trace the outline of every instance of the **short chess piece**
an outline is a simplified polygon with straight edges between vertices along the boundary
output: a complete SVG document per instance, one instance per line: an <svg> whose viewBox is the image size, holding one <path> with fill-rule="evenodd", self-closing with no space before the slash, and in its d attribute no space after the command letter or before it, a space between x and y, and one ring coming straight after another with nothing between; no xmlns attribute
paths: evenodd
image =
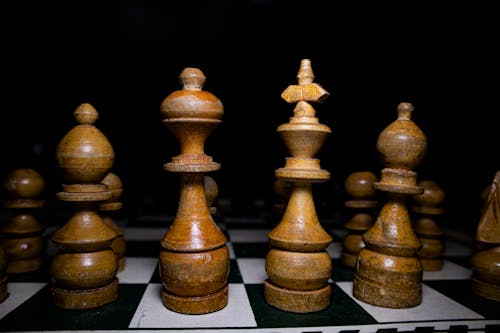
<svg viewBox="0 0 500 333"><path fill-rule="evenodd" d="M111 247L117 256L119 261L119 271L123 271L125 267L126 241L124 237L123 229L118 226L113 217L113 213L121 209L123 204L119 201L123 192L123 188L121 179L115 173L111 172L100 182L103 184L107 185L108 189L112 194L111 198L99 204L99 210L102 214L102 218L105 224L115 231L117 233L117 237L111 242Z"/></svg>
<svg viewBox="0 0 500 333"><path fill-rule="evenodd" d="M181 182L177 213L172 224L160 241L162 247L159 257L162 286L162 301L164 306L173 311L186 314L203 314L218 311L225 307L228 301L229 251L226 244L227 238L214 221L209 209L205 188L205 173L220 170L220 164L204 153L204 145L209 135L219 124L223 115L223 106L221 101L211 93L202 89L205 82L205 76L200 69L187 67L180 73L182 88L168 95L161 104L161 114L165 125L176 137L180 145L180 153L163 166L166 171L180 173Z"/></svg>
<svg viewBox="0 0 500 333"><path fill-rule="evenodd" d="M476 231L476 241L479 245L476 250L471 259L472 275L470 280L472 289L474 293L482 297L500 302L500 205L500 171L497 171L490 189L483 212Z"/></svg>
<svg viewBox="0 0 500 333"><path fill-rule="evenodd" d="M398 118L384 129L379 135L376 146L385 167L381 172L380 181L373 184L375 188L386 193L386 198L382 208L373 226L362 235L366 246L359 253L353 285L353 296L360 301L381 307L392 308L409 308L419 305L422 301L422 284L423 268L417 253L422 246L420 241L413 231L406 201L408 196L423 193L423 188L417 185L416 178L417 174L413 169L418 166L424 157L427 149L427 140L424 134L420 129L410 118L414 107L409 103L399 103L398 108Z"/></svg>
<svg viewBox="0 0 500 333"><path fill-rule="evenodd" d="M270 249L265 260L265 266L268 277L264 285L264 296L267 303L281 310L299 313L305 313L323 310L330 304L331 288L328 281L332 270L332 261L326 249L332 240L331 235L326 232L321 225L316 212L312 191L312 184L330 180L330 173L321 168L319 159L314 157L332 131L328 126L320 124L311 103L321 103L330 94L318 84L313 82L314 76L309 59L302 59L297 77L298 85L290 85L282 94L282 98L289 103L297 103L289 122L278 127L277 131L292 156L286 158L285 166L275 171L276 177L291 183L292 187L285 211L280 222L268 235Z"/></svg>
<svg viewBox="0 0 500 333"><path fill-rule="evenodd" d="M213 216L214 215L218 214L217 209L215 202L218 196L218 185L214 178L208 175L204 175L204 184L206 197L210 212Z"/></svg>
<svg viewBox="0 0 500 333"><path fill-rule="evenodd" d="M41 197L45 187L45 181L41 174L35 170L30 168L19 168L10 172L6 177L3 185L6 195L6 199L3 203L3 207L7 208L11 214L10 220L6 223L0 226L0 233L2 237L0 240L0 244L6 252L8 260L7 270L7 274L18 274L39 271L43 266L46 261L46 243L43 233L45 226L39 221L36 210L44 206L44 201Z"/></svg>
<svg viewBox="0 0 500 333"><path fill-rule="evenodd" d="M8 278L7 273L7 255L6 253L0 245L0 304L6 299L8 298L9 294L8 290L7 289Z"/></svg>
<svg viewBox="0 0 500 333"><path fill-rule="evenodd" d="M56 153L57 165L63 180L62 191L56 194L59 200L73 204L73 214L69 220L52 235L52 241L58 248L58 253L52 258L51 267L52 284L51 291L55 306L66 309L80 310L94 308L107 304L118 298L118 258L110 246L118 234L105 224L98 212L98 204L112 198L112 194L102 182L112 167L114 159L114 152L110 143L104 135L94 124L99 115L91 104L83 103L73 112L77 123L61 140L57 146Z"/></svg>
<svg viewBox="0 0 500 333"><path fill-rule="evenodd" d="M440 216L444 215L444 209L441 207L445 199L445 192L437 183L431 180L423 180L417 184L424 189L424 193L412 197L413 204L411 209L416 216L413 227L416 234L422 243L422 247L417 253L421 261L424 271L438 271L442 269L443 265L444 243L443 232L438 222Z"/></svg>
<svg viewBox="0 0 500 333"><path fill-rule="evenodd" d="M376 191L373 184L378 180L376 175L370 171L357 171L348 175L344 182L345 192L351 198L344 203L346 207L354 212L344 226L347 231L347 233L343 240L341 255L341 263L346 266L351 268L355 268L357 259L359 253L365 246L362 236L373 224L374 219L373 215L373 211L378 205L376 198Z"/></svg>

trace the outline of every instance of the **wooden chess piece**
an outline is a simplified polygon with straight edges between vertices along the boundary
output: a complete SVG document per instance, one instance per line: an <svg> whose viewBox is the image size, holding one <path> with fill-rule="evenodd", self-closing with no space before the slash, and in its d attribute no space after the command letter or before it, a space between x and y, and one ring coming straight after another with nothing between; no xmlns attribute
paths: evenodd
<svg viewBox="0 0 500 333"><path fill-rule="evenodd" d="M332 269L332 261L326 250L333 238L321 227L316 211L312 193L312 183L323 182L331 178L329 172L321 168L319 159L314 158L331 131L328 126L320 124L311 103L320 103L330 94L318 84L313 82L314 76L309 59L303 59L297 76L299 84L289 86L282 94L282 98L289 103L297 103L289 123L280 125L277 130L292 157L287 157L285 167L277 169L275 173L276 177L292 183L292 188L286 209L280 223L268 234L270 249L266 257L265 267L268 277L264 286L264 295L267 303L282 310L300 313L319 311L327 307L330 303L331 287L328 282Z"/></svg>
<svg viewBox="0 0 500 333"><path fill-rule="evenodd" d="M8 298L9 294L7 288L8 279L7 272L7 255L5 251L3 249L1 245L0 247L0 304L6 299Z"/></svg>
<svg viewBox="0 0 500 333"><path fill-rule="evenodd" d="M74 211L72 217L52 235L52 240L57 246L59 251L53 258L51 264L51 274L53 282L51 288L54 304L58 307L68 309L90 309L112 302L118 297L118 280L116 276L118 268L118 259L111 247L112 242L118 235L114 230L106 225L98 213L98 204L113 197L106 184L101 183L111 168L114 160L114 151L108 140L94 124L98 117L98 113L92 105L84 103L75 108L74 115L78 124L69 131L58 144L56 152L57 165L63 180L62 191L56 194L59 200L72 203Z"/></svg>
<svg viewBox="0 0 500 333"><path fill-rule="evenodd" d="M0 227L0 233L2 237L0 244L6 252L8 260L7 270L7 274L17 274L37 271L41 269L46 260L45 249L46 251L46 242L43 236L44 226L36 216L35 210L43 206L45 201L40 198L45 186L45 180L36 170L29 168L19 168L10 172L7 176L4 182L4 188L7 198L3 203L3 207L10 209L12 216L8 222Z"/></svg>
<svg viewBox="0 0 500 333"><path fill-rule="evenodd" d="M180 144L180 153L163 166L166 171L179 173L181 178L180 195L177 213L172 224L161 240L162 249L159 256L162 285L162 301L165 307L176 312L188 314L202 314L217 311L225 307L228 300L229 251L226 245L227 238L214 221L209 209L204 184L204 173L219 170L221 165L213 161L211 157L204 153L205 142L210 134L219 124L223 115L223 106L220 100L211 93L202 89L206 78L200 69L187 67L181 72L180 78L183 88L172 93L163 100L161 107L163 122L175 136Z"/></svg>
<svg viewBox="0 0 500 333"><path fill-rule="evenodd" d="M206 197L208 206L209 206L209 210L212 215L216 215L217 213L217 207L215 206L215 202L217 198L218 194L218 185L214 178L210 176L206 175L204 177L204 184Z"/></svg>
<svg viewBox="0 0 500 333"><path fill-rule="evenodd" d="M118 226L112 217L112 213L122 208L122 203L119 201L123 193L122 182L120 178L114 173L110 172L100 183L107 185L109 191L111 191L112 197L109 199L99 204L99 210L103 214L102 218L105 224L107 225L117 233L117 237L111 242L111 247L117 256L119 261L119 266L118 271L123 271L125 267L125 263L126 259L125 255L126 251L126 241L125 241L123 229Z"/></svg>
<svg viewBox="0 0 500 333"><path fill-rule="evenodd" d="M424 271L438 271L442 269L443 265L444 242L443 237L443 232L437 222L438 217L444 213L444 209L441 206L446 197L444 191L436 182L429 180L423 180L417 184L424 189L424 193L412 197L413 201L412 210L417 215L413 227L416 234L422 243L422 247L417 254L421 261Z"/></svg>
<svg viewBox="0 0 500 333"><path fill-rule="evenodd" d="M478 225L476 235L476 241L481 245L471 258L471 265L473 273L470 280L472 289L474 293L482 297L500 302L500 204L500 171L497 171L493 180L483 213Z"/></svg>
<svg viewBox="0 0 500 333"><path fill-rule="evenodd" d="M357 259L359 253L365 246L362 237L363 233L367 231L373 224L373 214L372 210L379 204L375 199L376 191L373 185L378 179L376 175L370 171L358 171L350 174L344 181L344 186L347 194L352 198L345 202L345 206L355 211L348 221L343 225L348 232L343 241L341 255L341 260L342 264L348 267L355 268Z"/></svg>
<svg viewBox="0 0 500 333"><path fill-rule="evenodd" d="M353 296L359 300L374 305L389 308L405 308L414 307L422 302L422 281L423 267L416 253L422 246L420 241L413 231L406 203L407 196L423 193L423 188L416 185L416 179L417 173L412 170L418 166L424 157L427 149L427 140L424 134L420 129L411 119L411 113L414 107L409 103L399 103L398 108L398 118L384 129L379 135L376 146L385 167L381 172L381 180L373 184L376 189L387 192L387 198L373 226L362 235L366 246L359 253L353 285Z"/></svg>

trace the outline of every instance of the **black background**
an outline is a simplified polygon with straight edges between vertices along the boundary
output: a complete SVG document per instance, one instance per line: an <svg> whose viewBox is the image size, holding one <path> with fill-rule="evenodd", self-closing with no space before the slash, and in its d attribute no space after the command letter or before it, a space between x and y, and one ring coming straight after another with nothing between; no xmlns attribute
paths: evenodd
<svg viewBox="0 0 500 333"><path fill-rule="evenodd" d="M275 129L291 117L293 108L279 97L289 84L295 84L301 58L311 59L316 81L332 94L324 103L315 106L319 120L333 130L318 156L323 168L331 172L331 180L315 186L315 198L321 216L343 208L343 180L352 171L371 170L378 175L381 168L375 146L378 134L396 118L396 107L401 102L411 102L415 108L412 118L428 137L428 149L425 159L417 170L419 179L433 179L446 190L446 223L472 229L477 225L481 190L490 183L499 167L497 105L498 83L498 22L493 9L474 2L442 4L417 2L382 7L379 3L308 1L249 0L239 1L145 1L36 3L14 2L2 6L2 103L0 171L4 174L16 167L34 167L47 179L46 197L52 202L61 184L55 165L55 146L75 124L72 113L80 103L90 102L101 115L96 125L107 137L115 150L114 171L124 182L123 213L133 217L146 212L175 214L178 194L178 175L165 172L162 166L178 153L178 143L161 121L159 106L166 95L181 88L177 78L184 67L199 67L207 78L204 88L218 97L224 105L223 122L208 139L205 151L223 166L212 174L219 184L219 197L232 201L232 213L258 214L272 205L274 170L282 166L287 153Z"/></svg>

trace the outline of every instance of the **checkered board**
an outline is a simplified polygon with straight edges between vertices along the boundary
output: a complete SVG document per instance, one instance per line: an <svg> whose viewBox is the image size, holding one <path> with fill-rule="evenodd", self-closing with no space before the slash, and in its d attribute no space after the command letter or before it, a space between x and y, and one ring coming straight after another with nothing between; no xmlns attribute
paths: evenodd
<svg viewBox="0 0 500 333"><path fill-rule="evenodd" d="M445 232L445 260L443 270L436 272L423 272L423 302L417 307L406 309L390 309L369 305L352 297L353 270L343 266L339 260L342 240L346 232L340 227L324 225L326 230L330 232L334 240L327 250L332 257L333 269L330 281L332 288L330 305L322 311L305 314L289 313L270 306L264 301L265 257L268 251L268 234L272 227L270 223L260 220L227 218L218 223L227 236L230 253L229 299L226 307L217 312L201 315L186 315L173 312L163 306L160 297L161 283L158 272L159 241L168 228L168 223L164 226L157 224L152 227L124 225L124 234L127 244L125 269L119 273L119 296L116 301L92 310L66 310L57 308L52 304L48 270L26 275L8 276L8 297L0 306L0 331L55 331L78 332L90 331L117 332L285 332L381 332L500 332L500 303L482 298L472 293L469 283L471 272L468 265L472 249L471 243L451 232ZM56 250L49 243L48 254L53 255Z"/></svg>

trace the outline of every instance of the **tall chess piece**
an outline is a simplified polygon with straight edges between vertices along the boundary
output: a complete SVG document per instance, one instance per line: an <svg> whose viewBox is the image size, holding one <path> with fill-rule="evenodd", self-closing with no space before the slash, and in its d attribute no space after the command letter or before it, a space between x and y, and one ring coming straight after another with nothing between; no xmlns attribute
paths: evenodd
<svg viewBox="0 0 500 333"><path fill-rule="evenodd" d="M45 186L45 180L36 170L29 168L19 168L10 172L5 179L4 184L4 188L7 198L3 203L3 207L8 208L12 214L11 219L6 223L0 227L0 233L2 237L0 240L0 244L6 252L8 260L7 270L7 274L17 274L37 271L41 269L46 260L45 249L46 251L46 242L43 236L44 226L37 217L36 210L40 208L44 205L44 201L41 196Z"/></svg>
<svg viewBox="0 0 500 333"><path fill-rule="evenodd" d="M417 184L424 189L424 193L413 197L413 204L411 208L416 215L416 217L413 228L422 243L422 247L417 253L421 261L424 271L438 271L442 269L443 265L444 242L443 237L443 232L438 223L438 217L445 213L442 204L445 199L445 192L436 182L429 180L423 180Z"/></svg>
<svg viewBox="0 0 500 333"><path fill-rule="evenodd" d="M330 178L329 172L321 168L319 159L314 158L331 131L328 126L320 124L311 103L315 102L320 103L330 94L318 84L313 82L314 76L309 59L303 59L297 76L299 85L290 85L282 94L282 98L289 103L297 103L289 123L280 125L277 130L292 157L287 157L285 167L277 169L275 173L276 177L291 182L293 187L282 220L268 235L270 246L266 259L265 267L269 279L265 281L264 294L267 303L285 311L304 313L322 310L330 304L331 287L328 282L332 269L332 262L326 248L332 240L331 236L321 227L315 208L312 192L312 183L324 182Z"/></svg>
<svg viewBox="0 0 500 333"><path fill-rule="evenodd" d="M473 273L471 279L471 286L474 293L482 297L500 302L500 192L500 171L497 171L493 180L483 213L478 225L476 235L476 240L478 247L471 259L471 265Z"/></svg>
<svg viewBox="0 0 500 333"><path fill-rule="evenodd" d="M125 263L126 243L123 231L116 223L113 218L112 213L122 208L122 203L119 201L123 193L122 182L120 178L114 173L110 172L100 183L107 185L108 189L112 194L111 198L99 204L99 211L102 212L102 218L105 224L114 230L118 235L111 244L111 247L117 256L119 261L119 271L123 271L125 267Z"/></svg>
<svg viewBox="0 0 500 333"><path fill-rule="evenodd" d="M423 194L423 188L416 185L416 172L412 171L424 158L427 148L427 140L424 134L420 129L411 119L411 113L414 107L409 103L400 103L397 108L398 112L397 120L388 125L379 135L376 146L385 167L381 172L381 180L373 184L376 189L387 192L387 198L373 226L363 234L363 239L366 245L359 253L355 277L353 283L353 296L362 301L378 306L389 308L405 308L414 307L422 302L422 281L423 267L416 253L422 246L420 241L413 231L406 203L408 195Z"/></svg>
<svg viewBox="0 0 500 333"><path fill-rule="evenodd" d="M359 253L365 246L362 236L373 224L373 210L379 203L375 199L376 191L373 185L378 179L376 175L370 171L359 171L351 173L345 180L344 185L346 192L351 198L343 204L355 212L353 214L344 226L348 233L343 239L341 255L341 260L342 264L348 267L355 268L357 259Z"/></svg>
<svg viewBox="0 0 500 333"><path fill-rule="evenodd" d="M162 122L172 131L180 144L180 153L163 166L166 171L180 173L181 180L179 201L177 213L171 226L161 240L162 249L159 256L161 277L163 285L162 298L164 306L173 311L188 314L202 314L217 311L225 307L228 299L229 252L226 244L227 238L215 223L210 213L204 185L204 173L219 170L221 165L213 161L211 157L204 153L204 145L209 135L219 124L223 115L223 104L212 93L202 90L205 80L204 74L198 68L185 68L180 75L180 80L184 89L173 92L164 99L161 105Z"/></svg>
<svg viewBox="0 0 500 333"><path fill-rule="evenodd" d="M108 140L94 124L98 117L98 113L92 105L84 103L75 108L74 115L78 124L69 131L58 144L56 152L57 165L63 180L62 191L57 193L57 199L72 203L74 211L71 218L53 234L52 240L58 247L58 253L53 257L51 265L51 274L53 281L51 288L54 304L58 307L69 309L85 309L94 308L114 301L118 296L118 280L116 276L118 268L118 259L111 247L112 242L118 235L114 230L106 225L98 213L98 204L112 197L112 193L102 181L111 169L114 159L114 151Z"/></svg>
<svg viewBox="0 0 500 333"><path fill-rule="evenodd" d="M7 288L8 281L7 270L7 255L1 245L0 247L0 304L6 299L8 298L9 294Z"/></svg>

